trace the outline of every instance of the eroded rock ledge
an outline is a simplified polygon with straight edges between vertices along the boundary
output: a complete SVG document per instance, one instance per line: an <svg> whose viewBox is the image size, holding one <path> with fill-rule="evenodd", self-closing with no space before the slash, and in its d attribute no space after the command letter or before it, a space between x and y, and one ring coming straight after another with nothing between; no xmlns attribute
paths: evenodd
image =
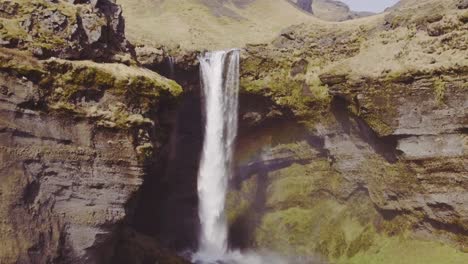
<svg viewBox="0 0 468 264"><path fill-rule="evenodd" d="M107 263L113 255L114 245L120 235L119 226L131 216L132 202L142 185L146 165L154 159L169 127L160 121L161 110L170 106L183 90L179 85L148 70L117 64L99 64L88 61L67 61L56 59L39 61L17 50L0 49L1 112L0 123L1 190L0 233L2 244L0 251L1 261L7 263Z"/></svg>
<svg viewBox="0 0 468 264"><path fill-rule="evenodd" d="M97 59L105 61L122 59L127 60L132 47L125 38L125 26L121 7L115 3L115 0L70 0L66 1L48 0L8 0L0 3L0 46L12 48L29 49L36 57L45 58L52 56L70 59Z"/></svg>

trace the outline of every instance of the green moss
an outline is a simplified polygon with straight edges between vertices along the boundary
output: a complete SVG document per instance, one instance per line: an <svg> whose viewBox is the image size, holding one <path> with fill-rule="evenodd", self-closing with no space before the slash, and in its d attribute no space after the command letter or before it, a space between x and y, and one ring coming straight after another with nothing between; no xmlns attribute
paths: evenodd
<svg viewBox="0 0 468 264"><path fill-rule="evenodd" d="M364 213L372 217L378 217L372 207L372 203L355 200L353 204L339 204L335 202L322 200L315 202L315 206L306 209L298 207L292 207L284 210L269 212L265 215L256 231L256 242L258 247L271 249L286 255L321 256L326 257L330 262L347 264L352 263L416 263L463 263L467 260L468 255L448 246L433 242L429 242L414 238L409 234L404 221L396 221L392 225L402 225L400 234L389 235L385 232L378 232L371 223L376 219L370 218L364 224L360 219L360 214ZM420 254L430 254L424 257ZM380 221L393 222L381 219Z"/></svg>
<svg viewBox="0 0 468 264"><path fill-rule="evenodd" d="M317 247L317 252L324 256L334 259L339 257L343 255L346 250L347 246L345 235L340 225L337 222L340 220L334 220L329 223L323 226L320 231L319 240Z"/></svg>
<svg viewBox="0 0 468 264"><path fill-rule="evenodd" d="M145 163L145 162L153 157L154 149L154 145L148 142L146 143L145 143L136 147L136 151L138 155L138 158L141 163Z"/></svg>
<svg viewBox="0 0 468 264"><path fill-rule="evenodd" d="M445 88L445 83L441 77L437 78L435 78L433 82L434 91L436 102L439 104L437 105L441 105L444 103L446 87Z"/></svg>
<svg viewBox="0 0 468 264"><path fill-rule="evenodd" d="M459 15L458 18L462 23L468 23L468 11L465 11L465 12Z"/></svg>
<svg viewBox="0 0 468 264"><path fill-rule="evenodd" d="M407 166L403 163L390 164L378 157L367 157L362 165L363 177L367 177L370 186L372 202L366 193L357 193L341 202L335 197L329 195L336 190L342 190L343 184L342 177L332 170L326 160L319 160L308 165L293 164L289 167L270 174L268 178L270 183L267 189L266 198L267 211L260 220L260 224L255 231L255 242L257 247L272 250L285 255L320 256L324 257L333 263L374 263L397 263L387 255L389 250L393 251L395 244L388 247L388 243L398 241L417 248L427 243L433 244L436 251L441 249L445 253L454 252L462 259L462 253L448 247L432 242L427 242L413 238L411 234L413 223L418 222L418 215L400 215L391 220L384 220L376 210L374 202L378 205L385 205L387 199L382 193L389 186L397 186L390 188L401 190L402 193L415 191L416 180ZM412 253L404 253L411 254L410 259L417 261L417 256ZM397 260L406 257L393 252L399 256Z"/></svg>
<svg viewBox="0 0 468 264"><path fill-rule="evenodd" d="M285 141L289 135L294 141L294 136L290 135L293 133L291 130L287 130L286 133L290 133L285 135L275 135L272 139L272 144L279 144L271 148L271 155L278 155L280 156L285 153L290 153L297 160L309 160L315 157L316 154L313 149L311 149L309 144L305 141L299 141L288 143L280 143Z"/></svg>
<svg viewBox="0 0 468 264"><path fill-rule="evenodd" d="M52 3L50 1L40 0L33 0L29 1L23 0L13 0L12 2L20 4L16 14L11 17L4 18L0 18L0 34L2 34L2 38L11 42L18 42L30 49L39 48L47 50L53 50L64 47L66 44L65 38L73 33L73 25L76 25L78 6L66 2ZM45 28L42 28L40 23L32 23L32 32L30 35L23 27L21 23L27 20L32 13L37 16L48 11L59 12L67 18L67 27L61 32L53 32Z"/></svg>
<svg viewBox="0 0 468 264"><path fill-rule="evenodd" d="M114 92L131 97L142 97L157 98L161 96L161 92L165 92L173 96L179 96L183 91L181 87L178 84L171 80L164 80L153 79L143 76L131 76L131 77L119 80L115 86Z"/></svg>
<svg viewBox="0 0 468 264"><path fill-rule="evenodd" d="M378 135L382 136L391 135L395 129L390 126L390 125L386 123L380 118L373 114L369 114L371 115L363 115L363 118L366 122Z"/></svg>
<svg viewBox="0 0 468 264"><path fill-rule="evenodd" d="M404 215L399 215L394 218L390 221L382 221L378 223L377 227L380 233L381 233L388 236L394 236L401 235L410 230L414 222L417 221L417 218L423 219L423 216L416 216L406 215L402 214Z"/></svg>
<svg viewBox="0 0 468 264"><path fill-rule="evenodd" d="M286 208L310 204L312 199L311 200L314 189L313 186L315 179L306 175L302 176L300 170L297 175L298 176L284 177L279 179L273 182L268 189L267 194L267 201L266 203L268 207L282 208Z"/></svg>
<svg viewBox="0 0 468 264"><path fill-rule="evenodd" d="M468 262L468 255L446 245L441 244L437 242L432 242L413 239L400 237L393 237L379 236L374 239L374 243L368 250L359 252L350 258L343 258L338 261L338 263L347 264L434 264L447 263L460 264Z"/></svg>
<svg viewBox="0 0 468 264"><path fill-rule="evenodd" d="M73 84L81 86L92 87L97 87L101 89L109 88L114 86L115 81L115 77L111 74L93 67L76 67L78 68L73 68L73 70L63 76L62 77L63 81L68 84Z"/></svg>
<svg viewBox="0 0 468 264"><path fill-rule="evenodd" d="M290 208L286 210L268 213L263 218L260 226L256 232L256 242L259 247L262 247L288 254L296 254L313 255L314 244L311 236L314 232L316 228L315 224L319 221L319 216L314 214L314 210L297 208Z"/></svg>
<svg viewBox="0 0 468 264"><path fill-rule="evenodd" d="M31 44L32 47L38 47L47 50L53 50L59 47L66 45L66 41L62 38L58 37L59 36L44 33L40 33L34 40Z"/></svg>
<svg viewBox="0 0 468 264"><path fill-rule="evenodd" d="M369 226L365 228L365 229L359 236L350 242L349 246L347 250L346 255L347 257L351 257L355 256L358 252L362 251L366 251L374 244L375 234L376 236L375 231L372 226Z"/></svg>
<svg viewBox="0 0 468 264"><path fill-rule="evenodd" d="M416 73L412 71L392 71L385 77L385 81L388 83L408 83L413 81Z"/></svg>
<svg viewBox="0 0 468 264"><path fill-rule="evenodd" d="M23 77L35 82L38 82L46 73L41 63L38 61L30 57L26 53L14 50L0 48L0 69L7 72Z"/></svg>
<svg viewBox="0 0 468 264"><path fill-rule="evenodd" d="M24 29L20 27L20 19L14 19L16 18L10 19L0 18L0 34L2 35L2 39L9 41L14 42L27 38L28 34L27 33Z"/></svg>
<svg viewBox="0 0 468 264"><path fill-rule="evenodd" d="M70 103L61 101L57 101L59 102L53 103L49 106L51 110L53 110L60 114L71 114L69 113L76 115L83 114L76 107L76 106Z"/></svg>
<svg viewBox="0 0 468 264"><path fill-rule="evenodd" d="M300 255L313 256L319 254L331 260L340 258L345 255L350 245L354 241L367 230L360 223L357 218L358 212L365 212L358 207L365 207L361 204L356 204L356 206L351 206L339 203L330 199L316 200L307 208L297 207L291 207L283 210L268 212L263 218L260 226L256 232L256 239L258 247L264 247L288 255ZM365 250L366 245L362 244L362 249L356 241L353 246L353 250L358 251ZM367 207L367 210L373 211L373 207ZM365 202L365 206L369 205Z"/></svg>
<svg viewBox="0 0 468 264"><path fill-rule="evenodd" d="M291 79L286 71L281 73L279 69L275 75L264 79L251 81L250 82L244 81L240 84L244 93L258 94L266 97L270 97L277 105L289 107L291 109L298 115L303 115L309 112L309 105L312 101L311 97L304 96L303 92L304 84L303 82Z"/></svg>
<svg viewBox="0 0 468 264"><path fill-rule="evenodd" d="M341 186L341 178L335 171L331 169L329 162L325 159L317 159L306 165L295 164L271 174L270 178L271 182L267 190L267 198L266 203L267 207L272 208L281 209L299 206L307 208L313 205L313 195L320 191L325 191L335 193Z"/></svg>
<svg viewBox="0 0 468 264"><path fill-rule="evenodd" d="M355 98L348 108L352 114L353 113L360 117L380 136L387 136L392 134L396 128L399 113L397 100L407 92L407 82L412 80L413 76L410 74L388 76L383 79L359 88L361 97L358 101L355 94L351 94L349 95Z"/></svg>
<svg viewBox="0 0 468 264"><path fill-rule="evenodd" d="M242 182L240 190L230 190L227 195L226 200L226 206L227 220L229 225L233 225L237 221L242 218L251 213L250 211L254 209L253 205L256 198L256 193L258 186L257 177L254 175L247 180Z"/></svg>
<svg viewBox="0 0 468 264"><path fill-rule="evenodd" d="M329 95L327 86L323 85L318 78L307 78L308 72L291 77L291 70L293 67L293 60L281 57L275 58L261 58L252 56L242 61L241 88L243 93L261 95L272 99L277 105L289 108L298 116L313 117L320 117L319 113L328 109L331 98Z"/></svg>
<svg viewBox="0 0 468 264"><path fill-rule="evenodd" d="M359 170L365 173L369 186L370 194L373 200L378 206L383 207L388 203L388 199L384 193L386 189L399 190L401 196L403 193L412 193L423 187L421 187L415 175L407 165L401 162L390 164L382 158L377 156L367 157L365 161L360 166Z"/></svg>
<svg viewBox="0 0 468 264"><path fill-rule="evenodd" d="M90 90L102 91L113 87L115 83L115 78L112 74L92 66L74 65L73 63L52 60L46 62L46 68L51 73L40 81L40 86L45 89L50 89L55 88L53 91L53 100L67 102L74 98L80 91L92 91Z"/></svg>

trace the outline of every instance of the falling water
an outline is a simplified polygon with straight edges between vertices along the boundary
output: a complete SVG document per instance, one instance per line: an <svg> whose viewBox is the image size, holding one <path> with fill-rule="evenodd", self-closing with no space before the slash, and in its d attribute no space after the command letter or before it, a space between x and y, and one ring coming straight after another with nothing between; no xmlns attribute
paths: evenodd
<svg viewBox="0 0 468 264"><path fill-rule="evenodd" d="M169 76L167 76L171 79L174 79L175 75L175 58L171 56L170 56L166 59L168 66L169 72Z"/></svg>
<svg viewBox="0 0 468 264"><path fill-rule="evenodd" d="M228 179L231 175L231 169L234 144L237 132L238 114L239 68L239 50L230 50L228 51L218 51L206 53L199 58L205 104L206 121L205 128L205 137L198 178L199 214L201 225L199 248L196 258L206 263L214 262L224 258L227 252L227 226L224 211Z"/></svg>

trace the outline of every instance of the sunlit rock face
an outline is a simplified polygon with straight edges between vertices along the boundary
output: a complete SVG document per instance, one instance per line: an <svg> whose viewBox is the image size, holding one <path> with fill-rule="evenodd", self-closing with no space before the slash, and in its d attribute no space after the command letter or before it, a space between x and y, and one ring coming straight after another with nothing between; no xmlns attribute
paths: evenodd
<svg viewBox="0 0 468 264"><path fill-rule="evenodd" d="M375 13L369 12L357 12L353 11L344 3L340 1L332 0L292 0L291 2L298 6L301 9L307 12L312 14L313 16L326 21L337 21L339 22L373 15Z"/></svg>
<svg viewBox="0 0 468 264"><path fill-rule="evenodd" d="M467 263L467 121L466 1L405 0L384 14L356 21L328 24L284 1L182 1L146 1L168 9L160 11L166 19L152 12L132 12L131 5L140 1L119 1L126 4L123 14L131 14L132 36L148 36L149 41L129 46L124 37L122 14L113 1L29 1L11 0L0 3L0 46L0 81L0 263L188 263L177 252L189 260L198 247L199 227L197 177L204 139L201 89L199 75L198 50L236 45L242 47L240 62L239 135L234 154L234 174L230 182L225 206L228 223L228 247L259 254L230 254L228 260L285 260L289 263L374 263L396 260L409 263ZM190 27L171 27L173 11L189 19ZM218 39L220 29L230 31L232 38ZM163 40L180 41L180 45L164 45ZM161 76L175 78L180 85Z"/></svg>
<svg viewBox="0 0 468 264"><path fill-rule="evenodd" d="M0 46L14 48L29 49L36 57L45 58L52 56L75 59L87 59L98 58L102 60L112 60L115 55L131 51L131 47L125 38L125 25L121 8L114 0L58 1L35 0L31 1L12 0L3 2L0 8L2 25L6 25L1 28Z"/></svg>
<svg viewBox="0 0 468 264"><path fill-rule="evenodd" d="M8 90L7 104L2 104L0 122L1 126L2 180L2 218L6 220L2 225L2 250L1 259L7 263L19 261L43 263L60 258L72 259L76 262L92 263L95 259L89 255L91 249L112 239L113 225L123 220L126 216L125 205L142 184L143 169L136 158L136 153L128 134L124 132L99 130L85 120L77 122L66 118L43 115L39 111L18 109L18 105L34 100L36 86L29 81L2 76ZM61 247L67 247L66 256L61 251Z"/></svg>
<svg viewBox="0 0 468 264"><path fill-rule="evenodd" d="M454 42L463 41L464 23L459 21L463 11L457 7L455 1L441 5L447 13L435 19L431 14L434 7L427 3L423 5L408 1L379 19L366 31L360 26L347 32L329 30L303 25L286 30L270 45L253 45L246 48L241 65L241 92L262 95L271 102L264 104L241 100L241 128L245 128L239 139L237 177L231 185L232 190L228 196L228 218L230 222L231 243L236 246L265 248L288 255L313 257L337 263L358 263L396 256L394 252L404 252L404 258L417 262L421 262L420 255L405 251L405 247L415 248L437 262L466 260L466 188L466 110L466 62L447 62L446 55L432 53L431 49L449 50L461 55L466 48L442 45L443 39L449 38ZM431 38L432 47L425 51L406 68L394 60L413 58L426 38ZM376 51L395 46L402 48L404 53L390 54ZM391 36L406 36L411 31L414 37L404 40L390 40ZM378 54L380 63L369 63L368 58ZM435 35L434 27L439 29L446 25L446 29ZM433 253L434 248L440 249L440 253ZM438 241L447 241L442 246ZM414 26L414 31L407 29Z"/></svg>
<svg viewBox="0 0 468 264"><path fill-rule="evenodd" d="M54 262L77 263L107 263L113 258L115 244L120 235L120 225L132 217L129 213L134 206L133 202L142 185L146 167L157 152L158 137L154 134L157 118L151 115L150 111L158 111L159 106L154 105L159 96L175 97L182 91L179 85L152 72L117 64L101 65L97 63L58 60L38 61L27 53L8 49L0 49L0 57L2 72L0 76L1 87L0 148L1 168L0 175L1 205L0 215L3 220L0 225L2 244L0 248L0 263L43 263ZM133 87L132 78L138 78L138 88L142 88L145 82L150 83L152 93L141 94L131 100L124 90L117 90L120 83L127 88ZM113 67L120 69L126 75L120 75ZM160 132L165 128L158 124Z"/></svg>

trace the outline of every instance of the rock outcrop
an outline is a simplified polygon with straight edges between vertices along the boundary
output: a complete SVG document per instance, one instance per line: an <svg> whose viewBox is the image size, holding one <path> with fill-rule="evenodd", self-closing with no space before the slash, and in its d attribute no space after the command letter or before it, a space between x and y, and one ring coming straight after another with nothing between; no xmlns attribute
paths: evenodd
<svg viewBox="0 0 468 264"><path fill-rule="evenodd" d="M112 60L112 57L120 53L128 53L131 47L125 38L124 26L125 26L121 8L113 0L59 1L35 0L31 1L13 0L3 1L0 7L0 46L11 48L29 49L36 57L45 58L53 56L70 59L81 59Z"/></svg>
<svg viewBox="0 0 468 264"><path fill-rule="evenodd" d="M373 15L375 13L369 12L359 12L353 11L344 3L340 1L332 0L290 0L301 9L312 14L316 17L326 21L335 21L339 22L354 19Z"/></svg>
<svg viewBox="0 0 468 264"><path fill-rule="evenodd" d="M99 64L87 61L67 61L56 59L38 61L26 53L1 48L0 52L1 84L0 150L1 164L0 173L1 229L0 263L108 263L113 255L115 243L120 237L120 225L131 217L132 204L142 184L146 165L157 153L162 131L167 128L159 124L158 112L182 92L179 85L150 71L118 64Z"/></svg>

